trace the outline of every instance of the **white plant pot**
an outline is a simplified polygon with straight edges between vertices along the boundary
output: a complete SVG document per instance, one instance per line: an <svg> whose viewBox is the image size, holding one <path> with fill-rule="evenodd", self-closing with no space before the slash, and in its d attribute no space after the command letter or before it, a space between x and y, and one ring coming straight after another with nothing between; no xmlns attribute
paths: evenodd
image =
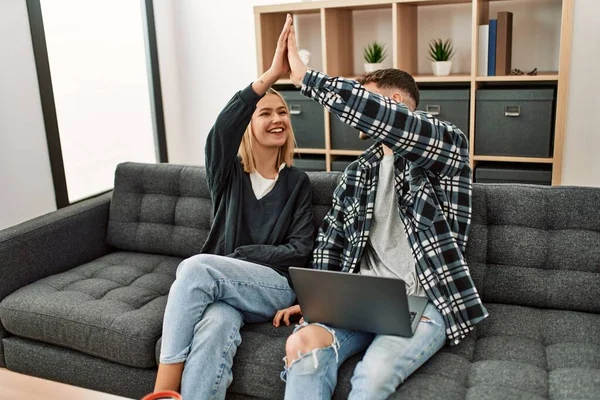
<svg viewBox="0 0 600 400"><path fill-rule="evenodd" d="M383 64L381 63L364 63L364 69L366 73L369 73L377 70L382 69Z"/></svg>
<svg viewBox="0 0 600 400"><path fill-rule="evenodd" d="M452 61L447 61L435 62L435 61L431 63L432 65L433 74L436 76L446 76L450 74L452 66Z"/></svg>

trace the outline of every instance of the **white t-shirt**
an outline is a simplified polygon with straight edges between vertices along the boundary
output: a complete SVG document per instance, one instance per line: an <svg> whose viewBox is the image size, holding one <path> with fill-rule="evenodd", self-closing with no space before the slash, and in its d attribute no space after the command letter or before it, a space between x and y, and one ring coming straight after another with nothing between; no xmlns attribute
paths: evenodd
<svg viewBox="0 0 600 400"><path fill-rule="evenodd" d="M407 294L415 296L427 296L424 290L420 285L416 275L415 260L409 245L407 236L405 232L398 205L395 186L394 155L386 155L382 159L378 176L377 190L369 236L360 265L360 273L366 275L399 278L405 281Z"/></svg>
<svg viewBox="0 0 600 400"><path fill-rule="evenodd" d="M272 190L276 183L279 175L278 175L273 179L268 179L259 174L256 170L250 174L251 183L256 199L259 200L268 194ZM279 172L284 168L286 164L282 163L279 168Z"/></svg>

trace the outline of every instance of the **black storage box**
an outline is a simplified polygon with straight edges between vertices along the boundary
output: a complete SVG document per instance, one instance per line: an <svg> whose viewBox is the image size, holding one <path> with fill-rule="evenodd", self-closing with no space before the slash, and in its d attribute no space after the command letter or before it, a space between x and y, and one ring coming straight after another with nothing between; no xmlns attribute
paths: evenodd
<svg viewBox="0 0 600 400"><path fill-rule="evenodd" d="M476 110L475 155L519 156L524 157L551 157L552 153L554 109L554 102L555 92L553 88L546 89L482 89L477 91Z"/></svg>
<svg viewBox="0 0 600 400"><path fill-rule="evenodd" d="M302 170L307 171L326 171L326 163L325 156L315 155L308 155L303 154L297 155L294 159L294 166Z"/></svg>
<svg viewBox="0 0 600 400"><path fill-rule="evenodd" d="M468 137L469 135L469 97L470 99L469 89L422 89L420 92L420 102L417 108L419 110L426 111L438 119L449 122L455 125Z"/></svg>
<svg viewBox="0 0 600 400"><path fill-rule="evenodd" d="M322 106L317 102L302 95L296 90L281 90L280 92L285 99L290 110L292 126L294 131L297 145L300 148L312 148L325 149L324 122L324 111Z"/></svg>
<svg viewBox="0 0 600 400"><path fill-rule="evenodd" d="M552 177L552 164L504 163L497 162L479 162L475 169L475 182L480 183L515 183L530 184L551 185Z"/></svg>
<svg viewBox="0 0 600 400"><path fill-rule="evenodd" d="M359 139L359 131L344 123L334 114L330 114L331 138L331 143L332 149L351 150L365 150L375 143L371 138L365 140Z"/></svg>

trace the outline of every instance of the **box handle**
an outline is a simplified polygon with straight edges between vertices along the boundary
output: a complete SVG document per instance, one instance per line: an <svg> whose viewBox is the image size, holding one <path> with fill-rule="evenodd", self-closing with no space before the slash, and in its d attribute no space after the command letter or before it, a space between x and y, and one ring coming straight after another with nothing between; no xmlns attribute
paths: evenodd
<svg viewBox="0 0 600 400"><path fill-rule="evenodd" d="M426 112L432 115L432 116L436 116L440 115L441 111L441 106L439 105L426 105Z"/></svg>
<svg viewBox="0 0 600 400"><path fill-rule="evenodd" d="M520 115L520 106L505 106L505 116L508 117L519 117Z"/></svg>
<svg viewBox="0 0 600 400"><path fill-rule="evenodd" d="M302 112L301 105L299 104L291 104L290 107L290 114L293 115L300 115Z"/></svg>

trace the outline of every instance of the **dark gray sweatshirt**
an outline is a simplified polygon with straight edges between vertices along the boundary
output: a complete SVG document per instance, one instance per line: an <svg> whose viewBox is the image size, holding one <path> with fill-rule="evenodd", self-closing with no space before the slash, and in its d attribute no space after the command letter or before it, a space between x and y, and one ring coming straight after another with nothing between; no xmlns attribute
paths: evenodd
<svg viewBox="0 0 600 400"><path fill-rule="evenodd" d="M280 172L276 183L272 190L258 201L253 191L249 174L245 173L240 159L237 154L244 132L261 97L249 86L234 95L219 115L208 136L205 149L207 177L213 203L214 219L209 236L201 252L237 258L267 266L289 279L288 267L293 266L304 267L308 263L314 243L314 232L312 208L312 190L309 179L306 173L294 167L285 167Z"/></svg>

